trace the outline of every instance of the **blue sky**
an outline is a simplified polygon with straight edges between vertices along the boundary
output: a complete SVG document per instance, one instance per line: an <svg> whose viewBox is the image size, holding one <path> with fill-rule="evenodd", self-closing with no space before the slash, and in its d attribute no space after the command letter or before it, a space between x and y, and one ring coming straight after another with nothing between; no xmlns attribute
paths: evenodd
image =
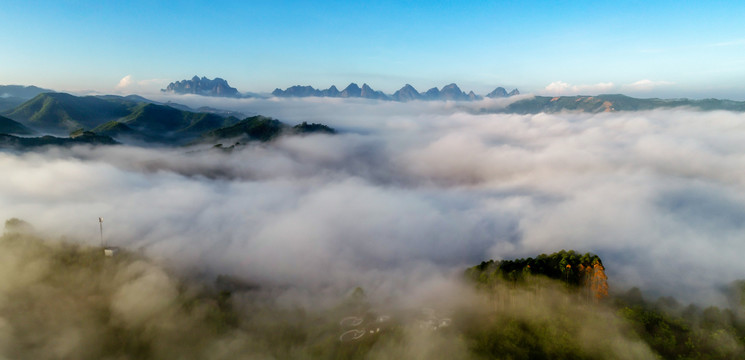
<svg viewBox="0 0 745 360"><path fill-rule="evenodd" d="M193 75L224 78L241 91L265 92L297 84L325 88L333 84L342 87L353 81L390 93L408 82L421 91L455 81L464 89L484 94L497 86L516 87L525 92L556 94L620 92L640 96L685 97L722 97L745 101L745 2L623 1L616 2L588 1L501 1L467 2L421 1L321 2L299 1L139 1L117 2L83 1L0 1L0 84L32 84L59 90L113 92L148 92Z"/></svg>

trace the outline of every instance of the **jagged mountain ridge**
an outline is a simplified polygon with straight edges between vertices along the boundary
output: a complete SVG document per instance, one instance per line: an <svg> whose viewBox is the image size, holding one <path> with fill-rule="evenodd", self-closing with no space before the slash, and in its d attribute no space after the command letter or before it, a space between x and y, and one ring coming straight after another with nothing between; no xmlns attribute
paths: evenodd
<svg viewBox="0 0 745 360"><path fill-rule="evenodd" d="M395 101L428 100L441 100L464 101L480 100L484 98L508 97L521 94L517 88L508 93L504 88L499 87L485 96L478 95L471 91L467 93L463 91L454 83L449 84L440 89L434 87L423 93L418 92L412 85L406 84L393 94L387 94L381 91L373 89L370 85L363 83L361 88L357 83L353 82L341 91L334 85L326 89L317 89L309 85L295 85L284 89L276 88L270 95L277 97L323 97L360 98ZM226 80L218 77L213 80L204 77L200 78L196 75L191 79L172 82L165 89L161 89L162 92L178 94L193 94L220 97L242 97L237 89L230 87Z"/></svg>
<svg viewBox="0 0 745 360"><path fill-rule="evenodd" d="M361 88L355 83L350 83L344 90L340 91L333 85L329 88L324 90L316 89L309 85L303 86L297 85L289 87L284 90L277 88L271 94L276 97L330 97L353 98L362 98L382 100L398 101L403 102L417 100L433 100L470 101L483 99L484 96L478 95L471 91L467 93L463 91L454 83L449 84L440 89L436 87L430 89L423 93L418 92L411 84L406 84L400 89L391 95L386 94L381 91L372 89L368 84L364 83ZM485 96L490 98L507 97L521 94L517 88L508 93L503 87L499 87Z"/></svg>

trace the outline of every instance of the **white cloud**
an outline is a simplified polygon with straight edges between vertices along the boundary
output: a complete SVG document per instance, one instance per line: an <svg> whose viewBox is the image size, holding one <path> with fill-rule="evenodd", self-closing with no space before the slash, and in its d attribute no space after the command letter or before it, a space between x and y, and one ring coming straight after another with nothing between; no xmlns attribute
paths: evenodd
<svg viewBox="0 0 745 360"><path fill-rule="evenodd" d="M161 79L153 79L135 80L132 75L127 75L121 79L115 87L116 92L129 94L133 93L148 94L153 94L158 92L167 82L167 80Z"/></svg>
<svg viewBox="0 0 745 360"><path fill-rule="evenodd" d="M654 81L647 79L643 79L638 81L628 84L622 86L622 89L626 91L649 91L658 87L670 85L674 84L673 82L665 81Z"/></svg>
<svg viewBox="0 0 745 360"><path fill-rule="evenodd" d="M132 76L130 75L126 75L126 76L122 78L116 86L115 88L119 90L121 90L129 88L133 83Z"/></svg>
<svg viewBox="0 0 745 360"><path fill-rule="evenodd" d="M592 84L573 85L562 81L555 81L546 86L540 93L546 95L595 95L606 92L614 88L614 84L611 82Z"/></svg>
<svg viewBox="0 0 745 360"><path fill-rule="evenodd" d="M472 114L470 109L439 102L404 103L330 99L218 99L182 96L169 98L191 106L206 105L274 116L288 122L323 122L344 131L339 135L286 138L272 144L250 146L233 154L119 147L90 150L85 148L26 155L0 154L0 185L0 218L21 217L47 233L97 243L97 216L106 217L105 232L110 242L184 264L256 279L293 284L355 286L389 294L404 290L434 274L443 274L491 258L513 258L566 249L596 252L604 258L613 285L627 284L688 299L698 294L717 295L717 289L745 273L745 265L737 256L745 251L745 174L745 131L745 114L675 110L597 114Z"/></svg>

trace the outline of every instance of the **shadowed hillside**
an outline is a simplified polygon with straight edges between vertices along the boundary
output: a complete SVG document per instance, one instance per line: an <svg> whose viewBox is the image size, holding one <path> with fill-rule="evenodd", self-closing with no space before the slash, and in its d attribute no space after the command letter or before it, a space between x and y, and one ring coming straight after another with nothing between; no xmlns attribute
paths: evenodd
<svg viewBox="0 0 745 360"><path fill-rule="evenodd" d="M24 135L28 135L34 132L20 123L12 120L5 117L0 116L0 134L9 134Z"/></svg>
<svg viewBox="0 0 745 360"><path fill-rule="evenodd" d="M79 97L63 93L43 93L7 113L8 117L40 131L59 135L66 134L79 128L92 129L105 122L123 117L129 114L136 103L105 100L100 98L91 96Z"/></svg>
<svg viewBox="0 0 745 360"><path fill-rule="evenodd" d="M15 134L30 134L36 132L63 135L79 130L90 131L100 136L110 137L124 143L143 145L150 143L161 145L183 145L230 138L239 138L243 141L269 141L283 135L318 133L334 134L334 130L326 125L305 123L292 127L277 120L259 116L249 117L242 121L231 115L239 115L240 113L205 107L204 112L190 111L188 107L176 104L160 104L135 95L123 97L111 95L78 97L62 93L43 93L7 113L10 118L0 117L0 133ZM6 147L10 144L27 147L39 144L50 145L71 143L70 141L51 138L31 140L20 140L7 137L3 140Z"/></svg>
<svg viewBox="0 0 745 360"><path fill-rule="evenodd" d="M728 100L712 99L695 100L689 99L645 99L635 98L619 94L592 96L559 96L555 97L537 96L515 102L496 112L526 114L535 114L543 112L552 113L564 111L573 112L586 112L590 113L649 110L661 108L689 107L703 111L717 110L738 111L745 111L745 102Z"/></svg>
<svg viewBox="0 0 745 360"><path fill-rule="evenodd" d="M236 357L298 359L389 359L393 358L468 359L508 358L513 359L655 359L656 355L649 346L666 355L656 342L663 335L645 328L645 324L671 324L668 316L652 309L640 310L624 307L617 311L607 302L584 301L559 280L527 274L518 282L496 276L477 292L464 288L456 294L440 294L436 305L402 306L392 299L383 302L369 300L363 289L357 288L323 306L304 301L293 302L293 306L282 305L284 293L299 297L313 296L313 292L298 292L224 275L214 277L178 275L140 254L123 249L111 257L104 256L101 248L62 241L48 241L36 235L32 226L21 220L6 220L5 232L0 239L0 297L0 355L10 358L143 359L181 358L208 359L231 359ZM689 352L687 358L706 358L712 354L730 358L741 353L741 346L712 348L699 346L708 334L702 326L702 333L689 332L697 354ZM543 271L551 272L557 255L539 255L529 263L546 265ZM598 257L580 255L577 259L599 262ZM702 313L705 319L716 319L716 314L708 310ZM676 325L670 329L677 333L687 328ZM501 262L510 267L524 261Z"/></svg>

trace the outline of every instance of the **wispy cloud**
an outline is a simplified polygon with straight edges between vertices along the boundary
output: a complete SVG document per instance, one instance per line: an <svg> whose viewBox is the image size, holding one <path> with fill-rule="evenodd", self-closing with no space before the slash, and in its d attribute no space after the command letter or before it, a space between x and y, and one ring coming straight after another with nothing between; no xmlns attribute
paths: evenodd
<svg viewBox="0 0 745 360"><path fill-rule="evenodd" d="M591 84L585 84L575 85L560 81L555 81L546 86L540 93L547 95L568 95L591 94L596 94L609 91L614 88L614 84L610 82Z"/></svg>
<svg viewBox="0 0 745 360"><path fill-rule="evenodd" d="M730 129L745 126L742 113L705 113L676 110L610 114L472 114L469 109L438 102L401 103L335 99L212 99L162 96L192 106L207 105L245 112L255 111L291 122L323 122L345 131L338 135L286 138L271 144L250 146L231 154L141 149L122 147L29 155L0 154L0 201L0 219L17 216L52 234L96 240L96 217L107 217L112 243L181 261L187 266L205 266L215 271L290 284L358 286L381 292L400 292L428 275L453 270L491 258L508 258L572 248L601 254L615 283L629 283L650 291L691 297L695 294L717 295L716 289L745 272L737 255L745 251L745 207L743 167L745 136Z"/></svg>
<svg viewBox="0 0 745 360"><path fill-rule="evenodd" d="M125 75L127 76L123 77L115 87L116 89L120 90L125 89L129 87L133 84L132 76L130 75Z"/></svg>
<svg viewBox="0 0 745 360"><path fill-rule="evenodd" d="M726 41L709 44L709 47L720 47L737 46L741 46L745 45L745 39L736 39L734 40Z"/></svg>
<svg viewBox="0 0 745 360"><path fill-rule="evenodd" d="M664 86L673 85L674 82L658 80L655 81L647 79L643 79L629 84L622 85L621 90L632 91L649 91L659 87Z"/></svg>
<svg viewBox="0 0 745 360"><path fill-rule="evenodd" d="M114 88L118 93L132 93L137 92L146 94L155 93L166 84L169 80L161 79L149 79L137 80L131 75L125 75Z"/></svg>

